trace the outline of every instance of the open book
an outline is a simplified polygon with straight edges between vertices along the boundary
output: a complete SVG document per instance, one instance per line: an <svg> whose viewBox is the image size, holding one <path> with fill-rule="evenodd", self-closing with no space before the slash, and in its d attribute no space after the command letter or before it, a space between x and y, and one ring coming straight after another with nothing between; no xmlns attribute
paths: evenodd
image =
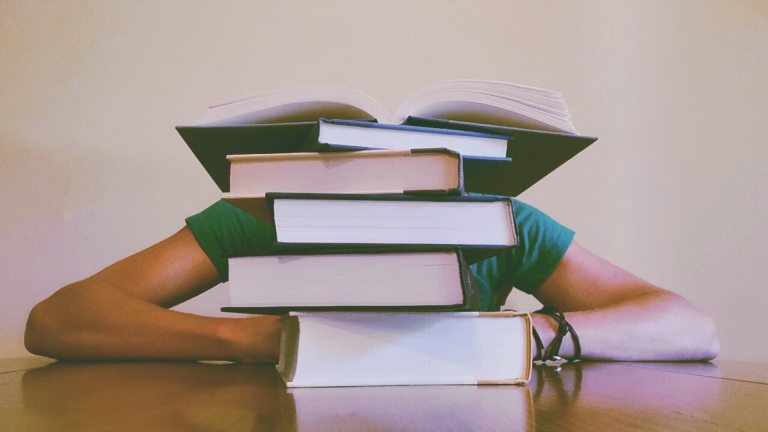
<svg viewBox="0 0 768 432"><path fill-rule="evenodd" d="M217 126L314 121L321 118L358 119L375 119L382 123L401 124L410 116L498 125L503 126L577 134L568 109L560 93L550 90L497 81L471 80L455 80L431 84L413 93L403 101L395 113L390 114L375 99L360 91L344 87L332 86L304 86L218 104L211 105L195 125Z"/></svg>
<svg viewBox="0 0 768 432"><path fill-rule="evenodd" d="M350 133L365 133L365 137L352 145L342 142L348 148L390 148L371 137L374 132L398 133L398 140L406 130L414 133L405 148L451 147L449 140L467 140L473 143L453 148L464 156L465 192L517 196L593 143L597 138L577 134L562 96L556 92L513 84L489 81L461 80L431 85L407 98L395 115L390 115L372 98L356 90L341 87L321 86L300 87L210 106L196 124L176 126L177 130L208 173L223 192L230 192L230 170L229 155L309 152L334 150L340 142L319 142L320 127L332 123L321 119L333 119L336 123L355 122L369 127L344 127ZM498 153L469 156L494 137L498 139ZM314 142L319 148L310 148Z"/></svg>

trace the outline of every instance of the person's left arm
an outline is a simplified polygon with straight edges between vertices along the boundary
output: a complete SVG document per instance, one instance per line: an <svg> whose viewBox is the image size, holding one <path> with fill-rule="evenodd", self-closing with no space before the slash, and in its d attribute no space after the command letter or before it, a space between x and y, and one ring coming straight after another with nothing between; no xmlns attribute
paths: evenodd
<svg viewBox="0 0 768 432"><path fill-rule="evenodd" d="M713 320L683 297L649 283L590 252L574 241L569 247L557 268L533 295L545 305L551 305L565 313L566 318L579 335L583 358L597 360L658 361L708 360L718 356L719 342ZM557 328L554 319L541 314L533 314L534 324L546 348ZM573 352L572 340L566 335L560 354L569 357Z"/></svg>

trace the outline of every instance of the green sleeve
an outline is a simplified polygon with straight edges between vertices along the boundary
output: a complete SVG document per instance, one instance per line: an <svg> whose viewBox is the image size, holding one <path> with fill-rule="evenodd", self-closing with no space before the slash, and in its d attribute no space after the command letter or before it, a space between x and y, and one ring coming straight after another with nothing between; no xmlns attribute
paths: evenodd
<svg viewBox="0 0 768 432"><path fill-rule="evenodd" d="M275 232L274 227L250 215L226 201L220 200L201 212L186 219L186 223L194 235L198 243L217 269L221 281L225 283L228 279L228 264L227 257L236 255L268 254L274 252Z"/></svg>
<svg viewBox="0 0 768 432"><path fill-rule="evenodd" d="M554 270L574 237L573 231L561 225L542 212L518 200L513 200L519 236L519 245L499 255L484 260L470 266L480 294L481 310L496 310L503 301L498 294L506 286L512 286L530 293L534 292ZM225 201L219 201L203 211L186 219L187 224L203 250L215 266L223 283L228 280L227 256L274 253L275 232L274 227L255 218Z"/></svg>
<svg viewBox="0 0 768 432"><path fill-rule="evenodd" d="M481 310L496 310L505 300L498 295L505 287L512 286L528 293L534 293L538 288L552 273L561 260L574 238L574 232L539 210L514 198L513 205L519 236L519 245L501 254L484 260L470 266L480 295Z"/></svg>

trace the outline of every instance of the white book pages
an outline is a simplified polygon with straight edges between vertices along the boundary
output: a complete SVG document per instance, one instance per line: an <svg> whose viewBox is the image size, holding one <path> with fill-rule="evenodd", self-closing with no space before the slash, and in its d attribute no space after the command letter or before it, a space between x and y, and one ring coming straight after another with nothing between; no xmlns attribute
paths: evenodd
<svg viewBox="0 0 768 432"><path fill-rule="evenodd" d="M341 86L303 86L285 89L269 93L211 105L196 123L198 125L217 126L243 124L253 124L287 122L314 121L322 117L355 119L388 118L386 110L375 100L361 91Z"/></svg>
<svg viewBox="0 0 768 432"><path fill-rule="evenodd" d="M445 305L462 304L463 296L458 255L452 251L439 252L409 253L300 255L284 256L249 256L229 259L229 285L231 306L248 307L327 306L398 306Z"/></svg>
<svg viewBox="0 0 768 432"><path fill-rule="evenodd" d="M274 201L274 211L278 242L288 243L332 243L419 244L489 245L508 246L517 244L516 234L509 201L473 202L398 201L280 199Z"/></svg>
<svg viewBox="0 0 768 432"><path fill-rule="evenodd" d="M268 192L347 193L400 193L406 190L437 190L457 189L460 185L459 177L461 170L458 155L443 152L415 153L408 151L374 150L370 151L314 153L261 154L255 155L230 155L230 195L262 197Z"/></svg>
<svg viewBox="0 0 768 432"><path fill-rule="evenodd" d="M450 313L297 313L299 320L299 338L296 360L295 374L288 385L301 387L439 384L476 384L483 381L494 381L525 377L529 367L530 355L528 340L530 329L523 317L482 316L474 311Z"/></svg>
<svg viewBox="0 0 768 432"><path fill-rule="evenodd" d="M330 123L324 123L320 128L318 142L345 146L379 148L396 150L417 149L444 148L468 156L495 157L506 157L507 147L507 138L463 135L459 134L431 133L427 131L414 131L395 129L360 127Z"/></svg>
<svg viewBox="0 0 768 432"><path fill-rule="evenodd" d="M570 119L570 114L561 94L554 91L511 83L477 80L452 80L426 85L403 100L395 114L389 114L383 106L372 97L360 91L344 87L322 85L296 87L212 105L195 124L209 126L239 125L305 121L314 121L321 118L360 119L374 118L383 123L401 123L408 115L555 131L577 133Z"/></svg>

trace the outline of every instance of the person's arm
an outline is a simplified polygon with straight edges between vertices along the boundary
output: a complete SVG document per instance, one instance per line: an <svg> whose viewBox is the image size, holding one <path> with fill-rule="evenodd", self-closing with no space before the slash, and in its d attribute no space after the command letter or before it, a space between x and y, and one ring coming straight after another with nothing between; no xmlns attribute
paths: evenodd
<svg viewBox="0 0 768 432"><path fill-rule="evenodd" d="M218 275L212 263L199 246L190 230L186 227L170 237L136 254L117 262L91 277L64 287L34 307L29 315L24 343L30 352L60 359L128 359L219 360L249 362L276 362L280 329L277 317L261 316L246 318L216 318L199 316L166 309L205 291L218 283Z"/></svg>
<svg viewBox="0 0 768 432"><path fill-rule="evenodd" d="M643 360L672 361L713 359L719 352L719 344L714 321L684 298L647 282L593 254L574 241L567 250L562 260L553 273L533 295L545 305L551 305L566 313L566 318L580 337L582 357L586 359L639 361ZM555 320L541 314L533 314L534 325L541 336L545 347L551 341L556 327ZM560 355L570 356L573 352L570 336L565 336Z"/></svg>

